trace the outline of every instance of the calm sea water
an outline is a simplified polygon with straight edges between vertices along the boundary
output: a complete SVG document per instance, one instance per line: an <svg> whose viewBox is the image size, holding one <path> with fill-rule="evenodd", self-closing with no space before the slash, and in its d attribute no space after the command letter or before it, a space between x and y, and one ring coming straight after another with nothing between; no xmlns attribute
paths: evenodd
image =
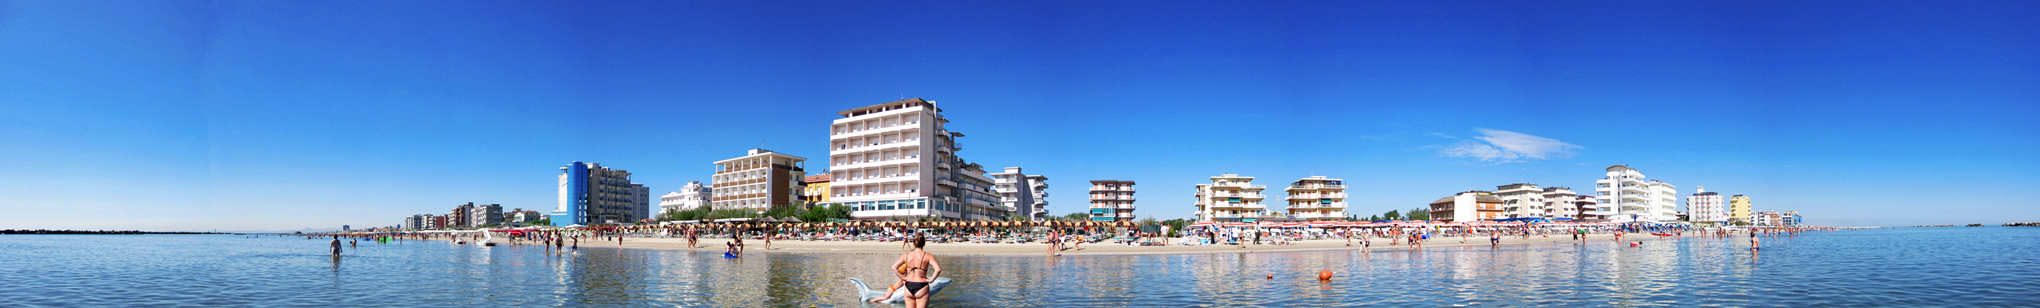
<svg viewBox="0 0 2040 308"><path fill-rule="evenodd" d="M1398 306L1965 306L2037 306L2040 302L2040 228L1982 227L1882 230L1804 234L1791 238L1766 238L1760 255L1747 251L1747 238L1719 239L1691 238L1631 248L1605 240L1586 245L1555 244L1431 249L1416 253L1398 250L1265 253L1036 257L942 257L947 276L958 281L934 299L933 306L1345 306L1367 304ZM326 241L295 238L180 235L0 235L0 306L289 306L432 307L465 306L858 306L848 276L883 284L891 281L884 268L893 255L824 255L753 253L741 259L724 259L715 253L585 247L573 254L547 254L540 248L455 246L438 242L364 243L337 259L326 254ZM1338 277L1326 284L1314 279L1318 270L1334 270Z"/></svg>

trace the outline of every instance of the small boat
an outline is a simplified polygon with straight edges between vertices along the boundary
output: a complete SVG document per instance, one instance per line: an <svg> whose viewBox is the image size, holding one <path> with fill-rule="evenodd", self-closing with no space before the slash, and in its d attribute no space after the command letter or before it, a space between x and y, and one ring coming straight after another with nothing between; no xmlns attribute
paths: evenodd
<svg viewBox="0 0 2040 308"><path fill-rule="evenodd" d="M847 278L853 282L858 289L859 299L860 302L868 302L872 299L877 298L886 298L879 303L891 304L903 302L907 294L905 288L889 291L871 289L865 282L857 278ZM945 277L938 277L929 283L928 287L928 292L931 297L938 293L950 283L952 279Z"/></svg>

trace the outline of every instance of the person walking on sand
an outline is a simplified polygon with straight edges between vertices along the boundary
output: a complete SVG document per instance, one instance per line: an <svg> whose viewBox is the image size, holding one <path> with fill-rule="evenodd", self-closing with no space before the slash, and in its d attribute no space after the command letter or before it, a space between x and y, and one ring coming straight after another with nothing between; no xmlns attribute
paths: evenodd
<svg viewBox="0 0 2040 308"><path fill-rule="evenodd" d="M902 287L908 292L905 301L906 307L913 308L924 308L928 306L929 292L928 285L941 275L941 267L932 254L923 250L925 245L925 237L917 234L912 239L914 249L905 253L888 267L895 268L906 267L905 271L895 271L902 282Z"/></svg>

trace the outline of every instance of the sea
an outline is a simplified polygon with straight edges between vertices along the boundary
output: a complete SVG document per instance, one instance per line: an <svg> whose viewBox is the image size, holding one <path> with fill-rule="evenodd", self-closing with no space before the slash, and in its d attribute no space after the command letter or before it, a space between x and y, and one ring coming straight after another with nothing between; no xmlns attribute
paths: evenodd
<svg viewBox="0 0 2040 308"><path fill-rule="evenodd" d="M1760 252L1751 252L1745 235L1726 239L1691 236L1633 247L1615 242L1438 247L1415 251L1397 249L1144 255L986 256L937 256L954 283L932 298L933 307L1477 306L1869 307L2040 306L2040 227L1953 227L1821 232L1764 238ZM0 235L0 307L611 307L733 307L886 306L860 303L848 278L861 278L880 288L893 281L886 268L895 254L807 254L754 252L735 259L722 258L719 250L687 251L587 247L561 254L533 246L481 246L414 241L385 244L361 241L338 257L330 256L327 239L234 235ZM1331 280L1316 279L1321 271L1334 272Z"/></svg>

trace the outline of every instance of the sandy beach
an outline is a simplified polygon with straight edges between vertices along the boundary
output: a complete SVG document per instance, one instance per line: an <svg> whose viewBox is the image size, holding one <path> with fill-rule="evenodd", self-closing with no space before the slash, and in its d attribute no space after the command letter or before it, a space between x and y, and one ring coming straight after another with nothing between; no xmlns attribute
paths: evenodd
<svg viewBox="0 0 2040 308"><path fill-rule="evenodd" d="M1299 241L1292 245L1247 245L1245 249L1238 246L1134 246L1106 243L1083 243L1080 249L1066 249L1059 253L1065 256L1130 254L1240 253L1245 252L1281 252L1361 249L1358 239L1348 248L1344 239ZM747 253L829 253L852 254L896 254L902 251L901 242L810 241L774 240L769 250L765 249L763 241L746 239ZM1006 244L978 243L928 243L925 249L931 253L947 256L1041 256L1046 254L1047 245L1040 243ZM625 238L621 246L613 241L603 242L599 238L581 243L587 247L616 247L642 249L686 250L686 240L681 238L633 238ZM1564 234L1554 234L1549 237L1535 236L1525 239L1514 236L1504 236L1502 245L1545 244L1566 244L1576 242ZM1487 237L1467 237L1462 244L1459 237L1434 238L1423 244L1426 249L1461 246L1488 246ZM721 251L727 239L702 239L695 250ZM1372 241L1371 250L1405 250L1411 248L1406 245L1390 245L1389 240L1377 238ZM1618 245L1611 234L1589 234L1588 244ZM1623 241L1658 241L1658 237L1647 234L1627 234ZM1176 237L1172 242L1182 240Z"/></svg>

